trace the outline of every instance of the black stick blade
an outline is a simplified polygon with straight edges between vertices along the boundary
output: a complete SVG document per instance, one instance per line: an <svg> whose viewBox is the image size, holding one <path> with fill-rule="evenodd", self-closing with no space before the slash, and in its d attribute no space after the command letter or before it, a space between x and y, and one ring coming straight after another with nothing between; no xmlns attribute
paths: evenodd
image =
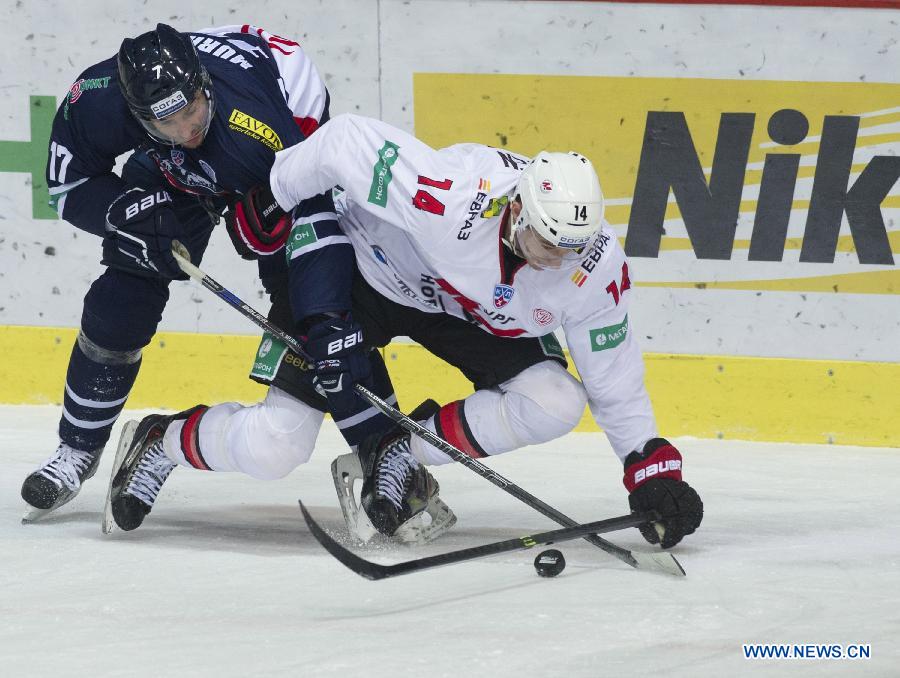
<svg viewBox="0 0 900 678"><path fill-rule="evenodd" d="M325 531L311 516L302 501L298 502L305 521L311 533L320 544L333 556L347 567L359 575L371 580L377 580L390 576L386 567L363 559L341 545L329 535Z"/></svg>
<svg viewBox="0 0 900 678"><path fill-rule="evenodd" d="M315 521L300 500L299 505L308 528L319 543L340 562L357 574L371 580L377 580L409 573L512 551L525 550L538 546L580 538L587 534L608 532L638 526L651 520L656 516L651 514L630 514L594 522L482 545L443 553L389 565L381 565L364 559L344 547L326 533ZM681 577L684 572L679 568Z"/></svg>

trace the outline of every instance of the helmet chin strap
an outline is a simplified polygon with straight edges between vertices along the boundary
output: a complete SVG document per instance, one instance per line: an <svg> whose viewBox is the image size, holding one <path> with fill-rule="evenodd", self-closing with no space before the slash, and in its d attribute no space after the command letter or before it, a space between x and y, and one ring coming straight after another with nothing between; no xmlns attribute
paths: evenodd
<svg viewBox="0 0 900 678"><path fill-rule="evenodd" d="M507 204L501 219L501 241L514 255L523 259L525 258L522 252L521 253L515 243L514 231L512 223L512 215L511 206L518 196L514 196Z"/></svg>

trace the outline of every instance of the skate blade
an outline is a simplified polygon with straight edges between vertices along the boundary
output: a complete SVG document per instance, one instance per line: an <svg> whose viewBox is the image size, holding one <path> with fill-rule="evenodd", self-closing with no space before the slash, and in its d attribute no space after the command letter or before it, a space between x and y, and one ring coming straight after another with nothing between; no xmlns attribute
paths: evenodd
<svg viewBox="0 0 900 678"><path fill-rule="evenodd" d="M380 534L357 501L354 489L355 482L363 480L362 469L357 456L351 453L339 456L330 465L338 498L349 533L362 544L366 544ZM437 494L438 488L436 484L434 492L423 512L412 517L397 528L390 540L407 544L421 545L432 541L456 524L456 516ZM428 514L429 520L424 520L424 514Z"/></svg>
<svg viewBox="0 0 900 678"><path fill-rule="evenodd" d="M394 534L394 539L406 544L421 545L432 541L455 525L457 518L451 509L435 494L430 500L424 512L414 516L400 526ZM424 518L425 513L431 518L427 523Z"/></svg>
<svg viewBox="0 0 900 678"><path fill-rule="evenodd" d="M21 520L21 524L31 524L39 522L54 511L56 507L48 509L33 508L29 509L23 516Z"/></svg>
<svg viewBox="0 0 900 678"><path fill-rule="evenodd" d="M81 485L76 490L68 492L62 500L58 499L56 504L47 509L32 507L22 516L21 524L31 524L43 521L43 519L55 512L60 508L71 502L80 493ZM86 481L91 476L87 476L84 480Z"/></svg>
<svg viewBox="0 0 900 678"><path fill-rule="evenodd" d="M350 535L362 544L366 544L378 533L366 514L361 508L356 500L354 489L355 482L363 480L362 470L357 455L350 453L335 458L331 465L331 470L342 513Z"/></svg>
<svg viewBox="0 0 900 678"><path fill-rule="evenodd" d="M110 475L104 508L104 512L101 529L103 534L110 534L115 528L115 521L112 512L112 500L113 482L132 442L139 422L134 419L125 423L122 430L113 465Z"/></svg>

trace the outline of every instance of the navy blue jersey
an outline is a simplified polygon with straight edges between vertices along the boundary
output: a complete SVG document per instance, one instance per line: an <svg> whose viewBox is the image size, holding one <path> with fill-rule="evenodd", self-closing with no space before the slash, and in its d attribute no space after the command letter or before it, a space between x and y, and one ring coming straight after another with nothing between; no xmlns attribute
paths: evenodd
<svg viewBox="0 0 900 678"><path fill-rule="evenodd" d="M256 184L267 184L276 151L297 143L328 119L328 95L323 82L298 44L249 25L218 28L189 33L211 78L215 111L207 134L199 148L191 149L163 144L150 137L130 112L119 88L116 57L92 65L80 75L57 112L51 134L47 172L51 201L61 218L90 233L103 237L106 232L105 219L108 205L129 186L113 170L116 157L133 150L145 154L157 167L162 181L175 191L196 196L219 210ZM349 308L349 299L333 299L328 290L312 289L309 313L319 312L323 306ZM352 257L339 248L333 253L335 266L344 267ZM300 303L298 313L307 313Z"/></svg>

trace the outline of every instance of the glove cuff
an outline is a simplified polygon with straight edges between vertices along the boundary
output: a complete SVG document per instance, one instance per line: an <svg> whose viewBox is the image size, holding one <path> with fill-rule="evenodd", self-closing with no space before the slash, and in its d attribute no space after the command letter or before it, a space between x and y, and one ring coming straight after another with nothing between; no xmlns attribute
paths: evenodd
<svg viewBox="0 0 900 678"><path fill-rule="evenodd" d="M625 460L625 471L623 479L623 483L630 494L644 483L653 478L668 478L678 481L682 481L682 457L679 451L665 439L655 438L645 444L643 452L632 451Z"/></svg>
<svg viewBox="0 0 900 678"><path fill-rule="evenodd" d="M238 222L248 225L246 229L241 228L237 229L237 234L247 248L258 254L265 255L273 254L284 246L291 228L291 220L289 215L283 213L269 223L262 222L253 210L248 211L244 204L239 202L234 207L236 217Z"/></svg>

